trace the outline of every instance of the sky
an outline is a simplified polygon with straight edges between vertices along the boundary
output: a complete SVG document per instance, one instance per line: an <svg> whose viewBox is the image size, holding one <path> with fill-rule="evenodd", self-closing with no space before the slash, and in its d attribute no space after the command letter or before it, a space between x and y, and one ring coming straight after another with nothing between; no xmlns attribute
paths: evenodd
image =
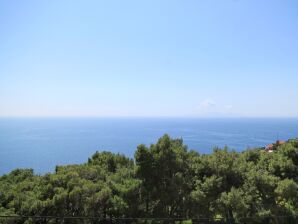
<svg viewBox="0 0 298 224"><path fill-rule="evenodd" d="M29 1L0 1L0 117L106 117L131 116L148 117L298 117L298 1L294 0L143 0L113 0L105 1L73 0Z"/></svg>

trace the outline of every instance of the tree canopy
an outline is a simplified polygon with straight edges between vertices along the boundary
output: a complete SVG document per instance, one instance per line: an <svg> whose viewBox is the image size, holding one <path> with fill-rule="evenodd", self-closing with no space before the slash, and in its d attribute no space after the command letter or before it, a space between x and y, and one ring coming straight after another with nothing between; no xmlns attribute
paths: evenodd
<svg viewBox="0 0 298 224"><path fill-rule="evenodd" d="M153 218L184 218L188 219L205 218L220 218L224 220L231 220L235 223L241 223L241 219L252 217L262 220L269 216L290 216L294 218L298 218L298 139L290 140L278 147L271 154L260 148L248 149L242 152L236 152L225 147L224 149L216 148L209 154L201 154L187 148L182 139L173 139L164 134L156 143L149 146L139 145L136 150L134 159L122 155L109 152L96 152L86 163L75 165L57 166L54 173L49 173L42 175L34 174L33 169L17 169L0 177L0 215L41 216L95 216L106 218L148 217ZM13 223L34 223L34 220L20 220ZM275 223L281 223L280 219Z"/></svg>

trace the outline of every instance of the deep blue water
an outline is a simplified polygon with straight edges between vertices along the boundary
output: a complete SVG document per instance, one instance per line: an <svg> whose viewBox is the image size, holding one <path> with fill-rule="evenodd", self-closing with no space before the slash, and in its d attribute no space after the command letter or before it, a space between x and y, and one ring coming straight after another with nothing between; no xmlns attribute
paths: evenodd
<svg viewBox="0 0 298 224"><path fill-rule="evenodd" d="M173 137L182 137L190 149L194 149L202 153L207 153L211 152L213 147L217 146L222 147L226 145L233 149L240 151L246 149L247 147L264 146L269 143L274 142L277 138L285 140L292 138L298 137L298 119L268 119L254 118L240 119L236 118L224 119L196 119L168 118L166 119L158 118L67 118L0 118L0 174L6 173L16 168L33 168L38 173L43 173L53 171L56 165L79 163L85 162L95 151L108 150L114 152L120 152L132 158L138 144L144 143L145 144L155 143L159 137L166 133L170 134Z"/></svg>

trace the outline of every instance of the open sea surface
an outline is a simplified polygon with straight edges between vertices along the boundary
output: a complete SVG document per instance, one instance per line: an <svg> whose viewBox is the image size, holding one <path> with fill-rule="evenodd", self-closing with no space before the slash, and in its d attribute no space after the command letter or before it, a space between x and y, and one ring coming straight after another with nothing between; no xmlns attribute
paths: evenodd
<svg viewBox="0 0 298 224"><path fill-rule="evenodd" d="M237 151L241 151L249 147L262 147L279 139L285 140L298 137L298 118L287 119L281 118L265 118L224 118L226 119L214 118L203 119L195 118L0 118L0 175L17 168L33 168L36 173L42 173L54 171L56 165L72 164L86 162L88 158L96 151L101 151L105 150L122 153L130 157L134 157L134 152L137 146L142 143L149 145L156 142L158 138L167 133L172 137L182 137L185 143L190 149L194 149L201 153L211 153L214 146L224 147L225 145Z"/></svg>

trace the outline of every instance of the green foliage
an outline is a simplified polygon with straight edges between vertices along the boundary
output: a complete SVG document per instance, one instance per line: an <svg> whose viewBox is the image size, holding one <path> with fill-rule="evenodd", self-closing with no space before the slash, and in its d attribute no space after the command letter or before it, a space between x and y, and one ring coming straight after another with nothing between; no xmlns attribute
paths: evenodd
<svg viewBox="0 0 298 224"><path fill-rule="evenodd" d="M249 149L240 153L223 149L215 148L212 154L201 155L194 151L189 151L181 139L171 139L168 135L164 135L156 143L149 146L139 145L136 150L134 160L119 154L114 154L110 152L96 152L86 163L78 165L57 166L55 172L42 175L35 175L32 169L18 169L0 177L0 215L55 216L82 216L117 217L132 217L187 218L189 224L193 218L221 218L225 220L231 220L235 223L241 223L244 218L256 217L262 220L267 220L268 216L289 216L298 218L298 139L290 140L286 143L277 147L273 153L267 153L260 149ZM11 223L38 223L33 220L12 220ZM271 223L283 223L282 219ZM66 219L64 223L75 223ZM0 220L0 223L10 223L7 221Z"/></svg>

